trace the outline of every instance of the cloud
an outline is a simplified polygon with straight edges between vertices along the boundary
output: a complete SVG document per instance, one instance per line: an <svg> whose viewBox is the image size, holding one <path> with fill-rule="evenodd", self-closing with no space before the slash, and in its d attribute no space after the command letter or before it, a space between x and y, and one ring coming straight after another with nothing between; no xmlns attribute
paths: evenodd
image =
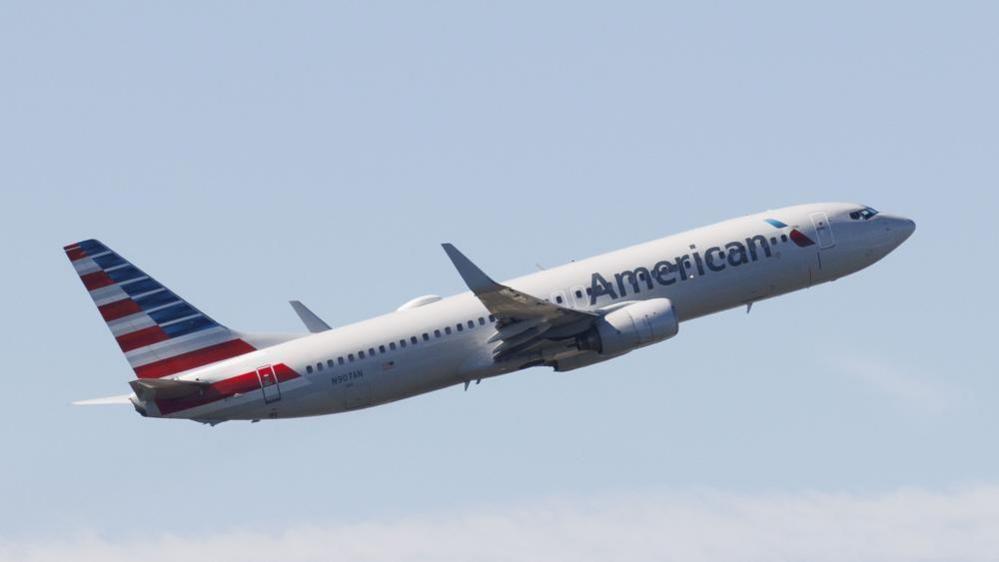
<svg viewBox="0 0 999 562"><path fill-rule="evenodd" d="M279 532L265 533L232 529L195 537L152 532L146 540L111 541L93 536L52 542L0 544L0 560L21 562L90 561L111 562L222 561L263 562L359 561L424 562L564 561L579 562L616 560L704 562L806 560L813 562L854 561L999 561L999 486L981 486L945 492L906 490L872 496L824 493L743 495L712 492L680 494L656 493L567 500L548 500L529 504L340 524L289 525ZM205 526L219 525L207 520Z"/></svg>
<svg viewBox="0 0 999 562"><path fill-rule="evenodd" d="M867 386L904 404L934 414L943 413L965 401L966 395L958 388L941 380L932 378L912 368L891 364L869 359L856 358L837 360L842 370Z"/></svg>

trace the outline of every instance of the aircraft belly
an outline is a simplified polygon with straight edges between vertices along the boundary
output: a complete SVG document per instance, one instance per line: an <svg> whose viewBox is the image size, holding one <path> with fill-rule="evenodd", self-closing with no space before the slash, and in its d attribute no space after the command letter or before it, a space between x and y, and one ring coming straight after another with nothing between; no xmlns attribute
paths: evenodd
<svg viewBox="0 0 999 562"><path fill-rule="evenodd" d="M416 395L459 383L461 367L467 354L467 348L455 346L438 345L429 347L417 355L403 359L397 369L380 372L373 380L372 404L384 403Z"/></svg>

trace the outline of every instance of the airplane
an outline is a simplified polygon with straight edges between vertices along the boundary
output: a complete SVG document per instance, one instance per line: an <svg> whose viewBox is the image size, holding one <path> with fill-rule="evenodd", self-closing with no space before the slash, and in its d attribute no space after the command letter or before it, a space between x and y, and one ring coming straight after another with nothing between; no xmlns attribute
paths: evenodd
<svg viewBox="0 0 999 562"><path fill-rule="evenodd" d="M606 361L677 336L681 322L741 306L749 311L756 302L838 279L874 264L907 240L915 230L915 221L854 203L828 203L793 206L738 218L540 271L499 284L450 243L442 247L470 291L446 298L431 294L410 300L391 313L341 327L331 327L299 301L290 302L309 332L290 336L243 333L221 325L97 240L85 240L63 248L135 373L131 394L77 402L84 405L131 404L141 416L192 420L213 426L224 421L293 418L351 411L387 403L456 385L464 385L531 367L544 366L562 373Z"/></svg>

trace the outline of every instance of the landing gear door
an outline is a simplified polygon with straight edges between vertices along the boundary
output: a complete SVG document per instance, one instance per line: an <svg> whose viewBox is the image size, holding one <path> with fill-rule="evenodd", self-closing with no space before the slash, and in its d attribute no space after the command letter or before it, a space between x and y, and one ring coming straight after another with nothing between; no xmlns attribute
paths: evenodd
<svg viewBox="0 0 999 562"><path fill-rule="evenodd" d="M835 246L835 241L830 222L826 213L822 212L817 212L810 215L820 249L828 249Z"/></svg>
<svg viewBox="0 0 999 562"><path fill-rule="evenodd" d="M271 403L279 401L281 397L279 382L272 366L268 365L257 369L257 373L265 403Z"/></svg>

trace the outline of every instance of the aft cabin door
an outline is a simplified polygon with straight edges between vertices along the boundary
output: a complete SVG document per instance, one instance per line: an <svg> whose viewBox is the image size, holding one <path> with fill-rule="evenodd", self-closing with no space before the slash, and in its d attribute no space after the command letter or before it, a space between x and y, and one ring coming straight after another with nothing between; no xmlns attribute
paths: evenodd
<svg viewBox="0 0 999 562"><path fill-rule="evenodd" d="M281 400L281 395L279 382L272 366L267 366L257 369L257 373L263 395L264 403L271 403Z"/></svg>
<svg viewBox="0 0 999 562"><path fill-rule="evenodd" d="M835 246L835 241L827 214L823 212L818 212L810 215L815 231L818 244L821 249L827 249Z"/></svg>

